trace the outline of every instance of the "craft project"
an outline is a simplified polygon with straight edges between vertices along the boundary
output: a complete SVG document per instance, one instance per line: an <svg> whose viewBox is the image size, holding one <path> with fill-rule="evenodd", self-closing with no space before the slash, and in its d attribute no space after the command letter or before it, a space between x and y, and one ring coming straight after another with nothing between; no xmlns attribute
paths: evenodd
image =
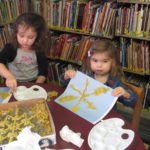
<svg viewBox="0 0 150 150"><path fill-rule="evenodd" d="M1 117L0 126L0 145L6 144L11 142L15 140L21 130L27 126L31 126L32 128L32 132L36 132L37 133L41 136L45 136L51 134L52 132L51 124L49 119L49 115L46 108L45 103L41 102L39 102L32 106L28 106L28 107L23 105L17 106L13 108L9 108L4 110L0 110L0 119Z"/></svg>
<svg viewBox="0 0 150 150"><path fill-rule="evenodd" d="M12 90L10 88L6 87L0 87L0 103L8 103L12 95Z"/></svg>
<svg viewBox="0 0 150 150"><path fill-rule="evenodd" d="M28 88L25 86L19 86L17 87L17 91L13 93L14 96L16 100L20 101L23 100L33 99L40 98L44 98L46 101L47 97L47 93L44 88L41 87L37 85L33 85L32 87Z"/></svg>
<svg viewBox="0 0 150 150"><path fill-rule="evenodd" d="M134 132L131 130L127 129L123 129L122 126L124 125L124 121L122 119L116 118L110 118L112 119L103 120L94 126L91 130L88 137L88 143L91 149L94 150L123 150L127 148L130 145L134 138Z"/></svg>
<svg viewBox="0 0 150 150"><path fill-rule="evenodd" d="M70 80L70 81L66 89L62 95L60 95L56 100L55 98L55 102L68 109L81 117L94 124L101 120L111 109L114 105L117 99L117 97L112 96L112 88L109 87L103 84L84 74L78 71L77 70L76 76Z"/></svg>

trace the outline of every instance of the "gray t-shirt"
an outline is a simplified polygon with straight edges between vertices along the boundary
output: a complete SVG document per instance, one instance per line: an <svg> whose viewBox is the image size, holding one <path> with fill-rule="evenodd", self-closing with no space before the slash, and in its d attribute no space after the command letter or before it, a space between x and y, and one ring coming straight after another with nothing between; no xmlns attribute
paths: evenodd
<svg viewBox="0 0 150 150"><path fill-rule="evenodd" d="M17 81L23 82L32 81L36 79L38 74L38 68L37 59L35 51L31 52L32 53L28 52L24 51L25 50L18 49L17 51L17 55L15 59L10 63L8 63L8 67L9 71L13 73L16 77Z"/></svg>

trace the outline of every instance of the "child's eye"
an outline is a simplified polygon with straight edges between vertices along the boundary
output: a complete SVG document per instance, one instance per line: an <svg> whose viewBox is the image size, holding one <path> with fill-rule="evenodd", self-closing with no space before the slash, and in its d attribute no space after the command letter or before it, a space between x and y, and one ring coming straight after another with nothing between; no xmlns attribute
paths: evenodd
<svg viewBox="0 0 150 150"><path fill-rule="evenodd" d="M98 60L96 59L92 59L93 62L98 62Z"/></svg>
<svg viewBox="0 0 150 150"><path fill-rule="evenodd" d="M25 36L23 35L18 35L22 38Z"/></svg>
<svg viewBox="0 0 150 150"><path fill-rule="evenodd" d="M107 63L108 61L109 60L104 60L103 62Z"/></svg>
<svg viewBox="0 0 150 150"><path fill-rule="evenodd" d="M34 39L36 37L34 36L28 36L28 39Z"/></svg>
<svg viewBox="0 0 150 150"><path fill-rule="evenodd" d="M28 39L33 39L33 37L28 37Z"/></svg>
<svg viewBox="0 0 150 150"><path fill-rule="evenodd" d="M106 63L110 62L110 59L106 59L108 60L103 60L104 63Z"/></svg>

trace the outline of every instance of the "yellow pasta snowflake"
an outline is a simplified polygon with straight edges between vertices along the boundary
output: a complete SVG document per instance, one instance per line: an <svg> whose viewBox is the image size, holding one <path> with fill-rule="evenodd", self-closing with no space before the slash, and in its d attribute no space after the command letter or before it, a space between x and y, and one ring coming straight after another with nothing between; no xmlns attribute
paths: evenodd
<svg viewBox="0 0 150 150"><path fill-rule="evenodd" d="M96 109L96 106L93 105L93 102L87 100L88 97L93 95L95 96L99 96L99 95L107 92L108 90L109 89L105 87L101 87L103 86L97 88L91 93L87 93L88 88L89 86L89 82L87 78L86 80L86 84L84 89L82 90L84 91L81 91L72 84L70 85L70 89L71 88L78 93L79 96L77 96L71 95L62 97L58 99L61 103L68 101L79 100L77 101L79 102L70 109L74 112L76 112L80 110L79 105L82 103L80 102L84 102L87 106L88 109Z"/></svg>

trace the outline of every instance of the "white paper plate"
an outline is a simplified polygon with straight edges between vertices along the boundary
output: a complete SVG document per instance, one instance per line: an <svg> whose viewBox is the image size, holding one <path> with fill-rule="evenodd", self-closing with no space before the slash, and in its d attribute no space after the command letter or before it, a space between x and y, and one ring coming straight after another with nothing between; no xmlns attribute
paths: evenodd
<svg viewBox="0 0 150 150"><path fill-rule="evenodd" d="M20 101L24 100L33 99L40 98L44 98L46 101L47 97L47 93L45 89L37 85L33 85L32 87L28 88L25 86L19 86L17 87L17 91L13 93L14 96L16 100Z"/></svg>
<svg viewBox="0 0 150 150"><path fill-rule="evenodd" d="M94 150L123 150L127 148L130 145L134 138L134 132L131 130L120 128L124 125L124 121L122 119L116 118L110 118L112 119L103 120L99 123L94 126L91 130L88 137L88 143L91 149ZM125 137L123 140L122 135L126 135L126 139Z"/></svg>

